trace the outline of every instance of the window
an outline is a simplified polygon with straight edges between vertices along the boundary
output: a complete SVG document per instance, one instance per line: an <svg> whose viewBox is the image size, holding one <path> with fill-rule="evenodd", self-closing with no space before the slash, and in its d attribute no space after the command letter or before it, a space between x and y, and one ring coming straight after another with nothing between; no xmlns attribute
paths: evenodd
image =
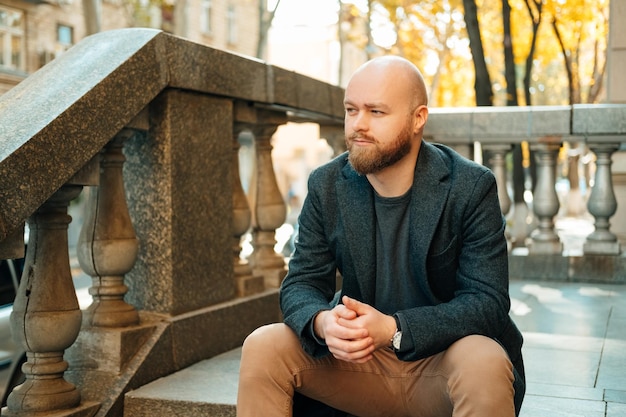
<svg viewBox="0 0 626 417"><path fill-rule="evenodd" d="M66 49L73 45L73 27L61 24L57 24L57 42Z"/></svg>
<svg viewBox="0 0 626 417"><path fill-rule="evenodd" d="M233 44L237 43L237 23L235 6L229 4L227 14L227 31L228 29L227 37L227 41L229 44Z"/></svg>
<svg viewBox="0 0 626 417"><path fill-rule="evenodd" d="M22 70L25 68L24 12L4 7L0 7L0 67L8 68L16 70Z"/></svg>
<svg viewBox="0 0 626 417"><path fill-rule="evenodd" d="M202 33L207 34L211 34L213 29L212 24L212 0L202 0L201 4L200 21L200 26Z"/></svg>

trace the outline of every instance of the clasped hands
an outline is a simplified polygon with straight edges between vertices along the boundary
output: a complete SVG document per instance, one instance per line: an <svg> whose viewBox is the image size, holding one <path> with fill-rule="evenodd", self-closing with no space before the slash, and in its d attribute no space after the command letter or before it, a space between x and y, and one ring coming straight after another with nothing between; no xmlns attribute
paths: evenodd
<svg viewBox="0 0 626 417"><path fill-rule="evenodd" d="M343 304L339 304L332 309L320 312L314 319L314 330L317 336L324 339L330 351L335 358L349 362L360 363L366 362L372 358L372 353L379 348L388 347L391 339L396 329L396 323L394 318L379 311L373 307L344 295L342 299Z"/></svg>

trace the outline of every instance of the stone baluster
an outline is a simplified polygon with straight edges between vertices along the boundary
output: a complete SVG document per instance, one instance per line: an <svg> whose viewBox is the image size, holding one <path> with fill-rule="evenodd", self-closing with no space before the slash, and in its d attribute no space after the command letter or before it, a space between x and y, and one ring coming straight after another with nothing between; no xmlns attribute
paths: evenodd
<svg viewBox="0 0 626 417"><path fill-rule="evenodd" d="M287 207L278 186L274 171L271 152L272 148L271 139L278 126L286 121L282 113L258 110L257 115L257 123L251 128L255 138L256 162L256 170L252 180L249 197L251 202L252 212L252 243L254 251L249 258L254 274L264 276L265 287L278 287L286 274L287 270L284 257L275 251L275 231L286 221Z"/></svg>
<svg viewBox="0 0 626 417"><path fill-rule="evenodd" d="M568 216L576 217L585 214L585 201L580 188L580 181L579 168L581 160L582 150L585 145L578 142L570 142L570 146L567 153L567 167L568 165L567 175L569 183L569 190L567 194L566 205L566 212Z"/></svg>
<svg viewBox="0 0 626 417"><path fill-rule="evenodd" d="M72 221L67 211L69 202L80 194L82 185L64 185L44 203L28 220L30 231L23 274L11 315L11 328L14 339L26 352L27 360L21 368L26 378L24 383L16 387L8 397L6 410L1 411L4 416L49 415L54 411L72 408L80 405L81 395L77 388L63 378L69 364L63 359L64 351L74 343L80 331L82 315L75 292L70 267L68 247L68 224Z"/></svg>
<svg viewBox="0 0 626 417"><path fill-rule="evenodd" d="M251 223L251 212L249 204L242 185L239 169L239 152L240 146L238 138L240 133L245 127L235 123L235 127L233 131L233 160L232 164L233 186L233 242L234 276L237 296L243 296L255 294L264 290L264 280L262 276L254 275L249 262L241 258L241 240L243 235L249 230Z"/></svg>
<svg viewBox="0 0 626 417"><path fill-rule="evenodd" d="M537 180L533 195L533 211L538 219L538 228L531 233L531 242L529 245L529 253L534 254L555 254L562 253L563 246L558 235L555 230L554 217L558 214L559 208L559 202L555 187L556 179L556 162L560 146L560 142L548 137L548 141L530 145L535 152L535 158L537 166Z"/></svg>
<svg viewBox="0 0 626 417"><path fill-rule="evenodd" d="M134 267L138 252L138 243L130 217L126 201L122 170L125 158L122 152L124 141L133 136L134 130L124 129L107 144L100 153L100 163L99 186L90 190L85 221L82 228L77 246L77 256L83 271L92 277L92 286L89 291L93 298L93 302L85 312L85 321L88 325L100 327L124 327L139 324L139 316L136 309L123 300L129 288L124 284L124 275Z"/></svg>
<svg viewBox="0 0 626 417"><path fill-rule="evenodd" d="M508 144L483 144L483 150L488 154L488 164L495 176L498 188L498 197L503 215L506 215L509 211L511 207L511 200L508 191L507 182L506 159L506 154L512 150L512 145Z"/></svg>
<svg viewBox="0 0 626 417"><path fill-rule="evenodd" d="M614 192L611 169L611 155L620 148L620 143L595 143L589 145L591 150L596 156L596 168L594 184L587 205L589 212L595 217L595 230L587 237L583 246L583 250L585 254L619 255L621 251L619 243L616 236L610 231L610 224L609 219L617 212L617 201Z"/></svg>
<svg viewBox="0 0 626 417"><path fill-rule="evenodd" d="M320 124L320 137L326 138L327 143L332 147L334 156L337 156L342 153L346 151L345 134L343 126L339 125L331 124Z"/></svg>

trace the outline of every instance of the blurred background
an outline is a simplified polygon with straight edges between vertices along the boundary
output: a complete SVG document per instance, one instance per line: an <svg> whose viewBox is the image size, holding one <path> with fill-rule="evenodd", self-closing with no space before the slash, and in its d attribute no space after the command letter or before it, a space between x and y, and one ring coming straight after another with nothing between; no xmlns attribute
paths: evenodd
<svg viewBox="0 0 626 417"><path fill-rule="evenodd" d="M315 0L1 0L0 7L0 92L5 91L87 36L96 32L127 27L149 27L172 33L203 44L259 58L273 64L309 75L327 82L343 86L355 67L371 57L386 54L402 55L415 63L423 71L430 89L431 106L515 105L552 105L601 102L604 98L609 24L609 0L449 0L431 1Z"/></svg>

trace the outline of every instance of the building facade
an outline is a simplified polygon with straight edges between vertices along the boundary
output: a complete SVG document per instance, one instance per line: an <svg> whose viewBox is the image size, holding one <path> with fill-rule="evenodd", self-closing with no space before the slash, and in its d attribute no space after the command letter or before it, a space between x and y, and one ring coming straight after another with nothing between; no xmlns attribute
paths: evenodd
<svg viewBox="0 0 626 417"><path fill-rule="evenodd" d="M256 54L259 25L259 11L258 0L175 0L159 2L147 0L102 0L96 3L99 10L98 26L101 31L130 27L149 27L163 30L202 44L251 56ZM85 37L88 33L82 0L0 0L0 94L5 92Z"/></svg>
<svg viewBox="0 0 626 417"><path fill-rule="evenodd" d="M609 45L608 60L609 64L608 71L608 79L607 94L609 103L626 103L626 77L624 77L623 69L626 64L626 28L620 24L615 24L626 18L626 2L614 0L610 2L610 24Z"/></svg>

